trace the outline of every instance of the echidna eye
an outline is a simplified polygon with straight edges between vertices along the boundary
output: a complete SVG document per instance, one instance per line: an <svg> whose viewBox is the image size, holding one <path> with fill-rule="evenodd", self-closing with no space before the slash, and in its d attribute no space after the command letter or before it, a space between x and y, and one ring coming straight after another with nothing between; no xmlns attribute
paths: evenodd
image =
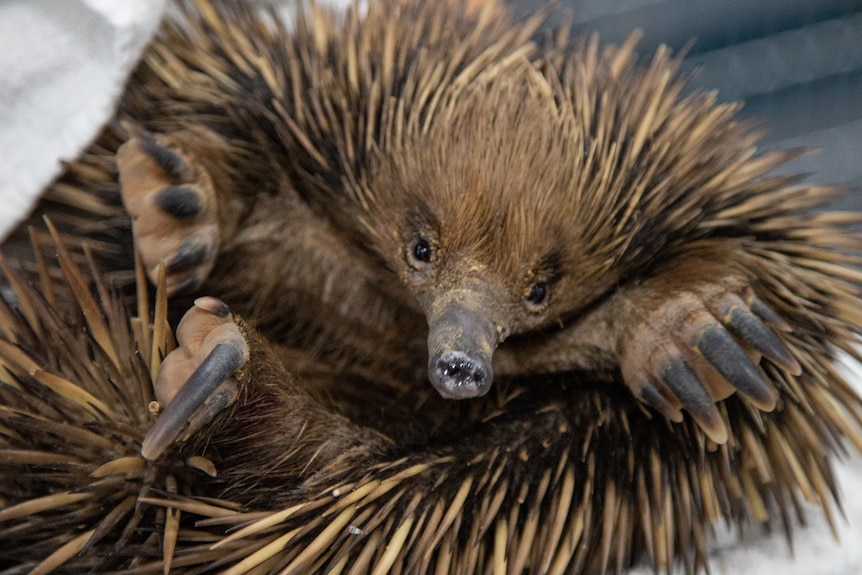
<svg viewBox="0 0 862 575"><path fill-rule="evenodd" d="M417 238L414 243L412 250L412 254L415 260L420 262L427 263L431 261L432 255L432 249L428 241L423 238Z"/></svg>
<svg viewBox="0 0 862 575"><path fill-rule="evenodd" d="M535 306L541 305L546 302L548 295L548 284L545 282L538 282L532 286L529 293L526 298L526 301Z"/></svg>

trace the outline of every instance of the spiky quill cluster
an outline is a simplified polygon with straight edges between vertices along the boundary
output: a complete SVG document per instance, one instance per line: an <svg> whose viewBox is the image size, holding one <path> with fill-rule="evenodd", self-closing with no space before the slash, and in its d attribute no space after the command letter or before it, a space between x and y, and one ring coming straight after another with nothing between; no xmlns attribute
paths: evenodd
<svg viewBox="0 0 862 575"><path fill-rule="evenodd" d="M60 249L59 263L37 266L43 287L37 294L10 263L6 278L16 294L17 308L3 309L3 367L0 487L5 506L0 512L1 561L13 569L119 572L325 572L552 573L618 570L643 556L658 570L679 561L689 573L705 566L709 526L716 521L779 524L789 531L804 499L822 505L830 518L835 489L827 458L846 437L861 448L862 404L832 367L833 347L851 352L858 324L859 238L843 228L856 217L809 213L835 192L764 175L791 154L754 155L755 136L733 120L734 106L716 106L709 95L679 99L683 84L673 78L676 62L660 51L646 69L633 66L633 45L600 52L595 42L571 43L563 32L541 51L528 41L539 21L510 27L490 9L473 20L447 6L372 4L363 23L355 13L341 23L319 11L291 33L241 7L214 8L202 2L154 44L120 110L153 131L224 127L224 179L240 164L252 163L255 173L297 178L314 209L349 204L363 210L371 224L400 200L365 175L375 149L394 151L375 173L385 182L422 181L422 167L452 159L451 181L463 181L477 157L446 155L457 142L515 138L515 149L536 161L530 180L541 190L563 175L574 178L572 204L550 213L589 224L575 237L593 266L583 274L598 284L634 275L697 243L707 250L730 241L746 246L741 266L754 271L765 299L794 329L782 336L804 369L800 376L763 364L782 401L774 413L763 413L736 395L719 404L729 441L717 446L690 419L674 424L640 406L621 385L608 385L607 374L569 371L499 382L488 398L445 412L443 432L438 421L387 423L386 432L411 439L376 458L288 481L272 470L272 458L255 456L264 447L289 459L290 449L259 441L272 421L253 413L154 464L139 457L140 442L152 423L150 379L166 343L163 296L150 332L145 293L140 289L137 319L130 319L94 269L81 273L68 250ZM55 186L52 197L85 213L61 222L75 244L94 228L101 234L93 252L117 248L110 225L92 226L93 214L117 215L112 157L122 131L118 124ZM295 302L258 321L274 331L291 322L306 329ZM553 361L553 351L539 345L515 367L530 370ZM523 126L550 110L558 123L537 125L538 137L523 142ZM368 398L351 406L357 419L375 422L377 406ZM515 124L470 124L494 113L522 112ZM167 102L185 114L179 118L156 118L148 102ZM234 270L214 283L229 295L246 276ZM429 202L443 201L454 187L442 181L438 189L417 193ZM524 94L523 108L508 109L501 95L514 88ZM347 356L370 353L357 336L337 351ZM266 309L267 291L252 295L246 310ZM412 144L420 134L437 143L416 156ZM333 182L344 177L349 197L336 196ZM271 185L262 179L247 182L250 194ZM488 225L467 208L457 216ZM384 304L367 316L386 319ZM551 165L539 151L567 163ZM516 236L508 251L521 250ZM314 332L322 342L333 333Z"/></svg>
<svg viewBox="0 0 862 575"><path fill-rule="evenodd" d="M338 470L337 476L319 479L297 503L283 509L247 509L238 503L206 497L208 476L218 473L212 462L200 455L148 464L140 455L140 442L151 424L152 372L158 369L158 358L172 347L163 294L158 301L155 321L148 325L129 313L98 281L99 273L83 273L61 242L58 263L42 263L43 291L38 291L6 263L3 267L18 308L4 307L1 357L5 372L2 399L3 426L0 534L9 544L1 555L7 573L91 570L116 573L197 572L232 566L227 573L303 572L481 572L489 566L500 573L620 570L645 551L656 568L670 567L678 554L689 572L705 566L709 525L723 519L781 525L790 533L805 501L822 505L832 523L831 503L836 492L827 457L838 437L850 437L860 449L858 398L845 386L808 385L800 389L804 403L788 402L780 413L764 415L732 397L721 406L735 433L727 445L715 446L690 422L671 428L634 407L626 397L591 388L588 381L547 381L540 395L521 388L500 399L498 412L481 424L485 438L471 451L456 442L443 443L370 468ZM139 312L149 310L146 293L140 295ZM267 494L278 487L264 484L253 486ZM828 362L820 366L837 378Z"/></svg>

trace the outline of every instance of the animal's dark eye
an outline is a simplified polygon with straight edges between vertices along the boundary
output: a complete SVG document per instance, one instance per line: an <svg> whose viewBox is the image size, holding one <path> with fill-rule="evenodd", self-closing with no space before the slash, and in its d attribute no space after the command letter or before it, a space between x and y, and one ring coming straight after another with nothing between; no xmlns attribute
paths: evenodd
<svg viewBox="0 0 862 575"><path fill-rule="evenodd" d="M532 286L529 293L526 298L527 302L535 306L541 305L545 303L548 297L548 284L545 282L538 282Z"/></svg>
<svg viewBox="0 0 862 575"><path fill-rule="evenodd" d="M427 263L431 261L432 255L432 249L428 241L422 238L415 239L412 249L412 254L414 259L419 262Z"/></svg>

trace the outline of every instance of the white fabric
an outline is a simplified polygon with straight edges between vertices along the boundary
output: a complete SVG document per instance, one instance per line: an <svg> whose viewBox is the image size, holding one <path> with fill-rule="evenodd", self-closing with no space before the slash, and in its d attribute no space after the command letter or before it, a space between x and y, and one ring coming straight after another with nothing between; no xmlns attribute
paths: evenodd
<svg viewBox="0 0 862 575"><path fill-rule="evenodd" d="M0 5L0 150L0 232L6 233L27 212L37 195L61 170L60 159L72 159L95 135L110 113L127 75L158 22L165 0L4 0Z"/></svg>
<svg viewBox="0 0 862 575"><path fill-rule="evenodd" d="M37 195L61 170L60 160L74 158L91 140L108 117L129 71L156 26L166 0L1 0L0 5L0 237L26 213ZM780 532L772 535L757 534L757 528L749 529L744 541L734 532L717 535L711 561L713 574L807 574L856 575L862 572L862 458L857 457L837 465L847 520L838 519L842 543L835 542L818 508L808 510L809 528L797 528L793 555ZM635 569L634 575L652 574L650 569ZM862 382L862 373L857 369L851 379Z"/></svg>

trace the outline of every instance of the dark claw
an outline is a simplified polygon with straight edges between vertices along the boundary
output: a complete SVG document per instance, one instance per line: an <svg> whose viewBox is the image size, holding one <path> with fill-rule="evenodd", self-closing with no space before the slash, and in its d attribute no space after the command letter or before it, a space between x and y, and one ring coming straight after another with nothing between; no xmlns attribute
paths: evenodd
<svg viewBox="0 0 862 575"><path fill-rule="evenodd" d="M752 313L748 310L740 307L736 307L731 310L726 324L729 329L751 347L764 355L774 363L796 375L801 374L801 366L786 347L771 330Z"/></svg>
<svg viewBox="0 0 862 575"><path fill-rule="evenodd" d="M205 404L212 393L247 361L246 351L234 343L218 343L206 358L189 378L160 416L145 438L141 450L142 455L149 460L157 459L167 447L181 436L189 421L198 409Z"/></svg>
<svg viewBox="0 0 862 575"><path fill-rule="evenodd" d="M655 409L665 417L670 420L678 423L683 420L682 412L675 407L650 383L641 388L640 396L643 401L650 406Z"/></svg>
<svg viewBox="0 0 862 575"><path fill-rule="evenodd" d="M755 406L764 411L772 411L777 401L777 393L764 381L757 367L724 328L717 324L705 329L697 342L696 347L700 352L725 379L745 396L750 399Z"/></svg>
<svg viewBox="0 0 862 575"><path fill-rule="evenodd" d="M215 392L207 399L202 407L190 418L183 434L179 437L180 441L184 441L211 421L219 413L231 405L236 398L237 392L236 385L232 385L226 386L222 385L220 389Z"/></svg>
<svg viewBox="0 0 862 575"><path fill-rule="evenodd" d="M760 298L754 297L750 304L751 311L771 325L783 332L791 332L792 328L783 318L774 311L764 302Z"/></svg>
<svg viewBox="0 0 862 575"><path fill-rule="evenodd" d="M727 441L728 435L725 425L713 401L695 373L683 359L678 359L670 362L662 371L660 376L661 380L674 394L703 430L715 443L722 444Z"/></svg>
<svg viewBox="0 0 862 575"><path fill-rule="evenodd" d="M172 186L162 190L156 195L155 200L156 205L168 214L178 219L186 220L195 218L202 212L203 208L200 197L196 190L188 186Z"/></svg>
<svg viewBox="0 0 862 575"><path fill-rule="evenodd" d="M211 296L206 296L195 299L194 303L195 306L221 318L227 318L230 313L230 309L228 305L219 299Z"/></svg>
<svg viewBox="0 0 862 575"><path fill-rule="evenodd" d="M172 181L181 182L190 180L192 175L192 169L181 157L166 147L157 143L152 133L144 131L140 131L140 146L143 151L150 156L169 177Z"/></svg>
<svg viewBox="0 0 862 575"><path fill-rule="evenodd" d="M210 246L206 243L202 243L198 237L192 236L184 241L167 264L166 269L167 273L179 273L193 270L204 263L208 257L210 252Z"/></svg>

